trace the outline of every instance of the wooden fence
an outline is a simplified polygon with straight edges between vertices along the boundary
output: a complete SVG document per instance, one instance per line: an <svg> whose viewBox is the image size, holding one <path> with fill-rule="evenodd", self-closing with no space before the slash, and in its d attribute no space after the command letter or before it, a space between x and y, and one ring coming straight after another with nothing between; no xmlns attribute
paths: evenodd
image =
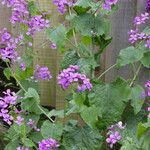
<svg viewBox="0 0 150 150"><path fill-rule="evenodd" d="M101 72L105 70L113 64L115 64L118 54L121 49L126 47L129 45L127 32L132 28L133 28L133 19L134 17L142 12L144 12L146 0L120 0L119 5L119 10L111 16L111 22L112 26L111 30L111 34L113 38L112 44L109 47L103 56L101 62L102 67ZM44 34L40 33L37 33L33 41L33 46L38 55L38 58L34 61L37 63L44 66L48 66L51 71L54 79L49 82L43 82L43 80L40 84L41 94L41 104L47 106L52 106L58 108L56 109L61 109L63 108L65 103L64 98L65 95L60 88L56 83L57 83L56 77L59 71L59 64L61 57L59 53L55 50L50 49L50 43L45 43L43 48L39 46L42 45L45 40ZM56 8L53 4L52 6L52 0L38 0L41 8L42 9L52 10L51 11L52 16L51 21L54 25L56 24L63 19L63 18L58 15ZM110 72L105 75L104 80L108 82L112 81L115 77L119 74L126 78L131 77L133 76L131 72L129 71L128 67L124 67L124 68L119 70L113 69ZM11 13L10 10L5 7L2 6L1 3L2 0L0 0L0 29L4 27L7 27L11 31L11 27L8 20ZM148 69L142 68L140 72L139 82L142 84L147 81L150 77L148 73Z"/></svg>

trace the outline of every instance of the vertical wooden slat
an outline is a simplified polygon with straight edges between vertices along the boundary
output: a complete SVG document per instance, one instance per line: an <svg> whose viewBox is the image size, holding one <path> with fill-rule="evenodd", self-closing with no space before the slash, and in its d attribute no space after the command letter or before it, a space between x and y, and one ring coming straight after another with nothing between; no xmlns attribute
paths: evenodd
<svg viewBox="0 0 150 150"><path fill-rule="evenodd" d="M0 0L0 30L5 27L6 28L10 31L11 29L11 25L9 21L9 20L11 13L10 9L5 6L4 6L1 4L2 0Z"/></svg>
<svg viewBox="0 0 150 150"><path fill-rule="evenodd" d="M142 86L145 82L146 84L146 81L150 80L150 71L149 73L150 69L145 68L143 67L140 72L139 78L139 82L140 82ZM141 0L143 1L139 0L137 2L137 15L141 15L140 14L145 12L146 1L148 0ZM145 27L148 25L150 25L150 21L148 22L146 22L148 23L142 26L141 26L140 30L141 28L141 32L144 28Z"/></svg>
<svg viewBox="0 0 150 150"><path fill-rule="evenodd" d="M50 70L53 77L49 82L45 81L41 81L40 83L41 103L43 106L54 106L55 108L55 103L56 83L56 79L55 81L56 76L56 72L57 54L56 50L54 50L50 49L50 45L49 41L47 44L45 34L42 32L38 32L34 38L33 42L34 48L34 49L37 53L38 57L35 62L42 66L45 66L49 67L49 71ZM52 15L54 10L55 10L54 5L52 5L52 2L48 0L38 0L39 4L41 10L48 10L52 11ZM51 23L56 22L57 18L56 16L52 16L51 21ZM43 46L44 44L44 48Z"/></svg>
<svg viewBox="0 0 150 150"><path fill-rule="evenodd" d="M113 40L110 46L106 52L105 61L105 70L111 66L112 65L116 63L116 60L120 50L127 47L129 44L128 40L128 36L127 32L133 27L133 19L136 13L136 4L137 0L120 0L119 2L119 6L117 12L112 15L111 18L111 35L113 38ZM120 70L113 69L108 73L105 75L105 79L108 83L109 82L116 78L117 75L120 74L124 77L127 78L131 76L129 75L132 75L127 66Z"/></svg>

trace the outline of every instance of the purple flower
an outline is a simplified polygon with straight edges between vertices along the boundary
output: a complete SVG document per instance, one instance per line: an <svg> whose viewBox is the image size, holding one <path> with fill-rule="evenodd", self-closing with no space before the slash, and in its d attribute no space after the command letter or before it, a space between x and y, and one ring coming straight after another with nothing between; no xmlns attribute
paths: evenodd
<svg viewBox="0 0 150 150"><path fill-rule="evenodd" d="M116 123L118 124L112 125L107 129L109 130L107 134L108 135L108 139L107 137L106 141L109 145L111 149L112 148L114 147L112 146L121 140L121 136L119 132L120 131L121 132L124 128L125 130L125 126L122 125L124 124L120 121L121 122Z"/></svg>
<svg viewBox="0 0 150 150"><path fill-rule="evenodd" d="M57 141L55 139L49 138L50 139L45 139L40 142L39 141L39 146L38 150L56 150L57 147L59 147L59 145Z"/></svg>
<svg viewBox="0 0 150 150"><path fill-rule="evenodd" d="M135 17L134 22L135 26L136 25L144 24L147 19L148 21L149 17L149 13L145 12L145 13L140 15L140 16Z"/></svg>
<svg viewBox="0 0 150 150"><path fill-rule="evenodd" d="M17 46L22 39L23 41L23 36L21 35L16 38L13 38L7 30L5 27L4 29L0 31L0 44L4 45L2 46L4 47L0 49L0 54L2 58L4 61L8 59L13 60L11 61L16 61L18 56L18 54L16 50L14 50L18 47Z"/></svg>
<svg viewBox="0 0 150 150"><path fill-rule="evenodd" d="M112 5L117 3L119 1L117 0L105 0L105 3L109 5Z"/></svg>
<svg viewBox="0 0 150 150"><path fill-rule="evenodd" d="M103 9L107 10L111 10L111 5L115 5L118 1L119 0L105 0L105 2L102 6Z"/></svg>
<svg viewBox="0 0 150 150"><path fill-rule="evenodd" d="M21 126L24 120L25 119L20 116L18 116L16 121L13 121L19 126Z"/></svg>
<svg viewBox="0 0 150 150"><path fill-rule="evenodd" d="M63 14L67 11L66 6L71 6L69 7L73 6L74 2L74 0L70 0L72 1L70 2L67 0L53 0L54 6L55 4L58 8L58 12L61 14Z"/></svg>
<svg viewBox="0 0 150 150"><path fill-rule="evenodd" d="M77 91L78 92L79 92L83 91L88 90L90 91L92 88L92 84L91 84L89 79L83 74L78 73L77 71L79 70L79 66L70 66L69 68L65 69L59 74L57 78L58 80L58 84L62 86L63 89L67 89L72 83L76 83L78 84Z"/></svg>
<svg viewBox="0 0 150 150"><path fill-rule="evenodd" d="M30 150L26 147L22 147L20 146L16 149L19 150Z"/></svg>
<svg viewBox="0 0 150 150"><path fill-rule="evenodd" d="M45 28L47 28L51 25L49 25L49 20L44 20L46 19L42 18L42 15L36 15L38 16L33 16L28 23L29 28L27 33L25 34L30 35L34 35L36 31L41 31Z"/></svg>
<svg viewBox="0 0 150 150"><path fill-rule="evenodd" d="M146 94L149 98L150 96L150 81L149 81L145 84L146 90Z"/></svg>
<svg viewBox="0 0 150 150"><path fill-rule="evenodd" d="M30 42L28 43L29 47L32 47L33 43L32 45L32 42Z"/></svg>
<svg viewBox="0 0 150 150"><path fill-rule="evenodd" d="M146 10L148 10L149 12L150 8L150 0L147 0L146 5Z"/></svg>
<svg viewBox="0 0 150 150"><path fill-rule="evenodd" d="M147 44L146 42L145 46L146 47L150 48L150 38L146 40Z"/></svg>
<svg viewBox="0 0 150 150"><path fill-rule="evenodd" d="M51 49L57 49L57 47L56 43L52 43L51 45Z"/></svg>
<svg viewBox="0 0 150 150"><path fill-rule="evenodd" d="M34 121L31 119L28 120L30 121L26 124L28 125L32 128L34 124Z"/></svg>
<svg viewBox="0 0 150 150"><path fill-rule="evenodd" d="M37 80L41 79L44 80L50 80L52 77L50 72L48 68L49 67L41 67L38 65L37 64L36 69L34 72L34 78Z"/></svg>
<svg viewBox="0 0 150 150"><path fill-rule="evenodd" d="M103 4L102 7L104 10L109 10L110 12L111 8L111 5L105 4Z"/></svg>
<svg viewBox="0 0 150 150"><path fill-rule="evenodd" d="M24 71L26 70L26 64L22 62L20 65L21 70Z"/></svg>

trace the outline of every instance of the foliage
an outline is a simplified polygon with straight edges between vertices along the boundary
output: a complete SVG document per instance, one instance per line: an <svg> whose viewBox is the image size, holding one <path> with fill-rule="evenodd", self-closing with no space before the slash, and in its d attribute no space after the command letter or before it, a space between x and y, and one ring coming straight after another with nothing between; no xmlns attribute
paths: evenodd
<svg viewBox="0 0 150 150"><path fill-rule="evenodd" d="M98 77L95 76L97 68L101 68L100 60L102 55L114 38L109 35L110 27L110 14L117 10L117 0L98 1L90 0L85 0L67 1L61 1L53 0L53 5L56 5L59 13L64 16L65 21L54 26L51 17L51 13L45 10L40 10L38 1L34 0L10 1L5 1L1 2L12 9L12 15L9 21L15 26L20 26L21 29L19 34L13 35L5 28L0 31L0 43L2 47L0 50L0 58L5 62L7 67L2 72L10 83L12 78L17 82L17 90L13 92L9 89L3 93L0 99L0 116L2 124L8 129L4 136L6 143L4 150L41 150L45 149L76 150L102 150L106 149L125 150L150 150L150 144L149 138L150 130L150 99L150 81L147 82L144 88L137 80L141 67L150 69L150 27L146 27L141 33L137 29L129 31L129 39L130 45L120 51L116 63L106 70ZM70 88L68 96L66 97L67 101L64 110L57 110L55 109L49 110L40 105L40 90L38 87L39 80L55 80L51 75L48 67L37 65L33 66L36 55L33 50L32 43L35 33L43 31L47 38L46 40L51 44L51 48L57 50L63 55L60 65L60 69L63 70L57 77L58 83L63 90ZM109 83L105 82L100 78L113 68L119 69L127 65L133 69L133 78L125 80L119 74L115 80ZM145 13L135 18L134 23L135 28L141 24L144 24L150 17ZM76 120L72 120L74 114L78 115L83 123L80 123ZM23 54L20 54L20 47L24 49Z"/></svg>

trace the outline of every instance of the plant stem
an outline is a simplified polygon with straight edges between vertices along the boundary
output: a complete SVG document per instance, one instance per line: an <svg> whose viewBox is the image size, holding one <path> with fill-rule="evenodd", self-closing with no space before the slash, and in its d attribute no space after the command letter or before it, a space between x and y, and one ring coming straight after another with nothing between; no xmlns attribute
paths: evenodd
<svg viewBox="0 0 150 150"><path fill-rule="evenodd" d="M38 107L43 113L48 119L49 117L49 119L53 124L54 122L54 120L46 114L46 112L41 108L42 107L38 105Z"/></svg>
<svg viewBox="0 0 150 150"><path fill-rule="evenodd" d="M117 65L118 64L115 64L113 65L103 72L98 78L99 79L109 71Z"/></svg>
<svg viewBox="0 0 150 150"><path fill-rule="evenodd" d="M12 70L7 62L6 63L6 64L12 75L22 90L26 93L27 91L22 85L18 79L16 77ZM41 108L42 107L38 105L38 107L43 113L48 119L49 117L49 119L53 124L54 122L54 120L47 115L45 111Z"/></svg>
<svg viewBox="0 0 150 150"><path fill-rule="evenodd" d="M132 86L137 77L142 66L142 64L140 64L132 80L131 79L130 88Z"/></svg>
<svg viewBox="0 0 150 150"><path fill-rule="evenodd" d="M16 77L12 70L7 62L6 63L6 64L12 75L16 81L17 83L20 87L22 89L26 92L27 92L25 88L24 88L20 82Z"/></svg>

